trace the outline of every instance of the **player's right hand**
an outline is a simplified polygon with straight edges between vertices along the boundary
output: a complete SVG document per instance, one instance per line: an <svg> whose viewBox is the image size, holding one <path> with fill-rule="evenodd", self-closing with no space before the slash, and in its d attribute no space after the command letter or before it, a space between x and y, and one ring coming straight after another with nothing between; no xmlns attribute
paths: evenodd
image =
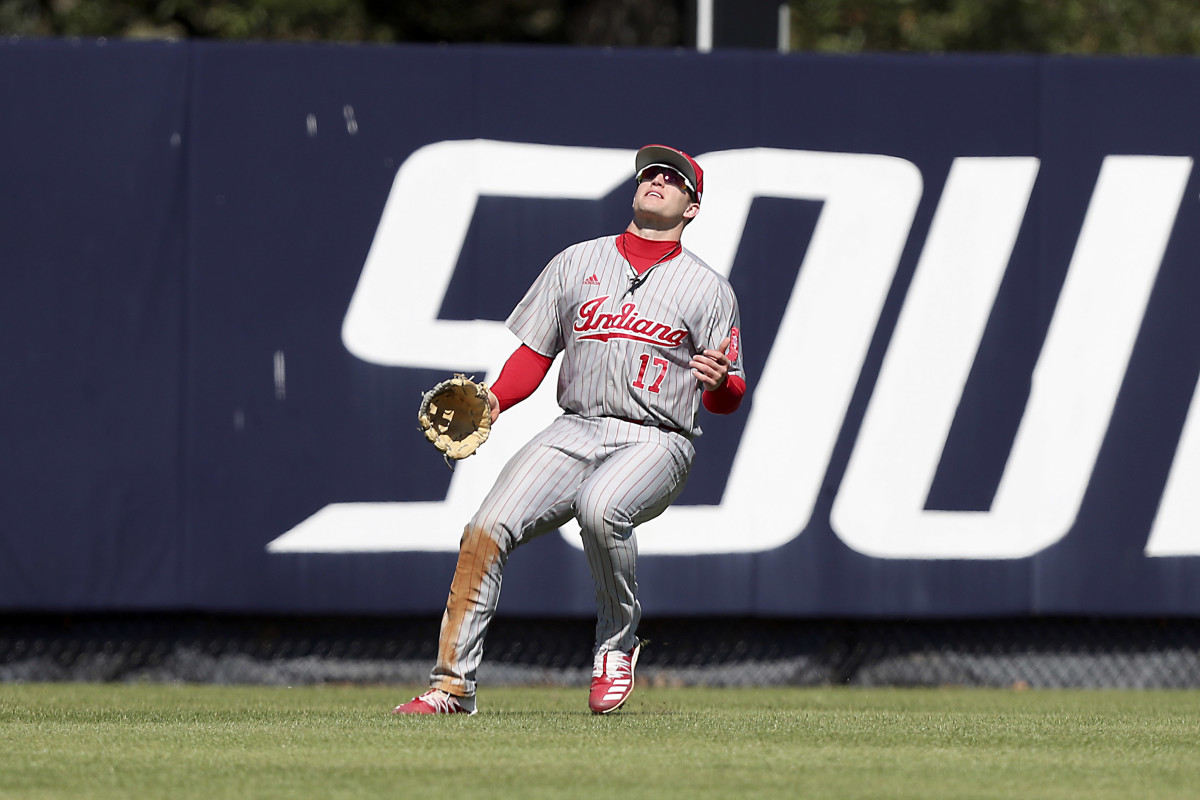
<svg viewBox="0 0 1200 800"><path fill-rule="evenodd" d="M488 392L488 401L490 410L491 420L494 424L500 414L500 408L498 399L489 387Z"/></svg>

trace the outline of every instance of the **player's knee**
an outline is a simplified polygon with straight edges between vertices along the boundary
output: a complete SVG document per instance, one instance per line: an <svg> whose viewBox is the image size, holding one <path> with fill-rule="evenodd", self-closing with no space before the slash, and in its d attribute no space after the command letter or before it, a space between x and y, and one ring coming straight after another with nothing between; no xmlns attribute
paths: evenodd
<svg viewBox="0 0 1200 800"><path fill-rule="evenodd" d="M460 545L460 552L464 551L469 547L473 549L485 548L506 555L515 547L516 540L512 527L497 519L477 515L465 526Z"/></svg>
<svg viewBox="0 0 1200 800"><path fill-rule="evenodd" d="M594 538L602 542L611 539L627 539L632 533L633 527L631 514L615 503L611 497L597 493L581 496L577 505L577 518L584 536Z"/></svg>

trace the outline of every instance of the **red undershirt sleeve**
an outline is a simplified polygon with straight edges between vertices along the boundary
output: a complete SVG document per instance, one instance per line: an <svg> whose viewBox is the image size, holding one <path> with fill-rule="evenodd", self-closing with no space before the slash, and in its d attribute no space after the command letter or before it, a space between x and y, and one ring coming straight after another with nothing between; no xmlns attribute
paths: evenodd
<svg viewBox="0 0 1200 800"><path fill-rule="evenodd" d="M716 414L727 414L732 413L738 409L746 390L746 383L740 376L729 375L722 386L714 391L703 391L702 396L702 403L707 410Z"/></svg>
<svg viewBox="0 0 1200 800"><path fill-rule="evenodd" d="M523 344L509 357L496 380L490 388L499 402L501 412L529 397L540 384L548 372L553 362L553 358L542 355Z"/></svg>

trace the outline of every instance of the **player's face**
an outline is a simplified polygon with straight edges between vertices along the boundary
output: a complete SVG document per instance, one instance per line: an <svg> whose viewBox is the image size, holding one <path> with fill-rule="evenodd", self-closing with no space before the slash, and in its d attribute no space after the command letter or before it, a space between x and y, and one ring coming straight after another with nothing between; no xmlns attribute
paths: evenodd
<svg viewBox="0 0 1200 800"><path fill-rule="evenodd" d="M635 215L654 218L674 225L698 213L699 205L694 202L682 176L673 170L663 167L647 167L638 177L639 181L633 203Z"/></svg>

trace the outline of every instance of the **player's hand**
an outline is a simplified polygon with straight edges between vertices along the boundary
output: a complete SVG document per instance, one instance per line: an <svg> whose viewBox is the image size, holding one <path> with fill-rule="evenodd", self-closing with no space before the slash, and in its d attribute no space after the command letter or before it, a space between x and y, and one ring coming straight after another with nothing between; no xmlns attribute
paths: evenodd
<svg viewBox="0 0 1200 800"><path fill-rule="evenodd" d="M489 387L487 392L488 396L488 400L492 424L493 422L494 424L501 412L498 399Z"/></svg>
<svg viewBox="0 0 1200 800"><path fill-rule="evenodd" d="M727 336L720 344L717 349L706 349L692 358L689 365L692 373L702 385L706 391L714 391L721 388L724 384L728 374L730 362L726 353L732 340Z"/></svg>

